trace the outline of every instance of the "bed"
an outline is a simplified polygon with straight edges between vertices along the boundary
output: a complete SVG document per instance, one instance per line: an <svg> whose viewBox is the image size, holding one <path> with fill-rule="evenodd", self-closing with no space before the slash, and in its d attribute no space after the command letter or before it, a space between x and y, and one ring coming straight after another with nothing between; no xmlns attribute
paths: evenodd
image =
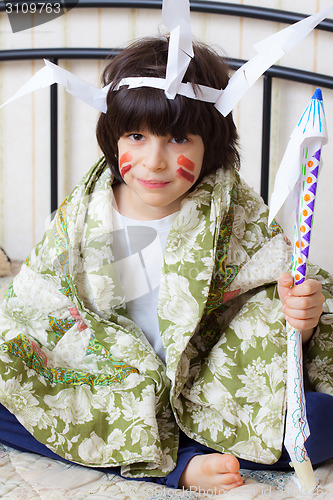
<svg viewBox="0 0 333 500"><path fill-rule="evenodd" d="M180 499L189 500L213 498L217 499L226 498L231 498L235 500L245 500L275 498L281 500L293 499L298 500L310 497L300 492L293 478L293 473L266 473L242 471L245 485L233 491L214 495L191 491L174 490L142 481L132 481L90 470L74 465L69 466L54 460L27 453L18 452L0 445L0 497L7 500L33 500L37 499L50 500L67 499L80 500L87 499L102 500L106 499L123 500L173 500ZM331 498L333 487L333 462L316 470L316 475L320 482L315 498Z"/></svg>
<svg viewBox="0 0 333 500"><path fill-rule="evenodd" d="M244 486L230 492L206 493L195 491L174 490L143 481L132 481L76 465L68 465L61 462L30 453L24 453L0 444L0 498L11 500L91 499L140 500L227 498L243 500L271 498L282 499L301 499L307 496L299 490L294 472L241 471L244 481ZM296 69L283 67L272 67L263 78L263 91L260 190L263 197L267 202L269 189L269 171L271 138L272 92L272 79L277 78L333 89L333 77ZM301 19L302 15L269 9L217 2L191 2L194 11L260 19L283 23L289 23ZM60 59L104 59L110 50L96 48L46 49L0 50L0 61L34 60L47 57L58 63ZM55 210L58 204L58 110L56 86L52 86L50 98L50 211ZM319 498L331 498L333 494L333 460L315 468L315 473L320 485L312 497ZM131 2L87 2L83 0L80 7L92 8L124 6L128 8L160 8L161 2L153 0L145 2L139 0ZM10 266L10 273L0 278L0 302L7 288L20 268L20 260L13 260ZM321 29L333 32L333 20L322 23ZM244 61L240 59L231 59L230 64L233 69L237 69ZM117 53L118 49L113 49L112 54ZM0 13L5 8L0 5Z"/></svg>

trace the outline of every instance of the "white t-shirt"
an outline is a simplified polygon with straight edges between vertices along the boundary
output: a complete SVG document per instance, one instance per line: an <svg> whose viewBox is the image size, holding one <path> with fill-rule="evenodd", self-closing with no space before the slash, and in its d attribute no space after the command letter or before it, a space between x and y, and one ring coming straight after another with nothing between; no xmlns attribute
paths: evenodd
<svg viewBox="0 0 333 500"><path fill-rule="evenodd" d="M166 241L173 223L179 212L174 213L164 218L150 221L132 219L121 215L113 206L113 246L115 261L126 298L126 308L131 319L138 324L160 358L165 362L165 354L159 331L157 311L159 287Z"/></svg>

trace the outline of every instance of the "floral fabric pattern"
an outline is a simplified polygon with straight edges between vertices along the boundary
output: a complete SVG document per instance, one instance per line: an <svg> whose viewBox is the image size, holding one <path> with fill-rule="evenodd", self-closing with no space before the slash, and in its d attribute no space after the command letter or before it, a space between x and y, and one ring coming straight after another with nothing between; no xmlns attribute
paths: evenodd
<svg viewBox="0 0 333 500"><path fill-rule="evenodd" d="M113 255L112 178L105 161L101 157L61 206L42 240L31 253L10 288L0 310L0 400L37 439L68 460L89 466L121 466L123 475L131 477L164 476L174 469L177 457L179 427L191 437L219 451L229 450L237 456L264 463L274 463L281 453L285 408L286 370L286 350L285 325L275 283L280 273L290 267L290 248L277 224L267 228L267 208L259 197L242 181L234 170L217 172L207 177L184 201L167 240L159 296L158 312L161 336L166 354L166 366L158 357L140 329L128 316L122 287ZM327 300L322 321L308 348L306 361L310 379L318 390L333 394L332 331L333 313L332 282L329 276L317 268L310 268L313 275L323 283Z"/></svg>

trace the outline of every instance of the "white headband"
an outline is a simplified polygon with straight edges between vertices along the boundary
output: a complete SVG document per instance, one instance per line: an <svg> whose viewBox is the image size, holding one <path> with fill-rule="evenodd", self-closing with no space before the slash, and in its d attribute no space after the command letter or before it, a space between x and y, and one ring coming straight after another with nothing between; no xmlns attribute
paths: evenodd
<svg viewBox="0 0 333 500"><path fill-rule="evenodd" d="M164 90L167 98L172 99L178 94L194 99L212 103L223 116L227 116L234 108L246 92L260 77L265 71L300 42L304 38L323 20L333 11L333 6L304 19L282 30L254 45L257 54L237 70L230 79L226 89L216 89L201 85L195 85L199 93L195 94L191 83L181 83L193 55L189 0L163 0L162 17L163 23L170 32L168 59L165 79L161 78L141 77L124 78L114 90L118 90L122 86L127 85L131 88L150 87ZM82 80L71 73L45 59L45 67L39 71L9 99L1 107L22 96L55 83L63 85L68 92L94 108L105 113L107 109L106 96L111 84L101 89L94 86Z"/></svg>
<svg viewBox="0 0 333 500"><path fill-rule="evenodd" d="M177 94L193 99L212 103L216 103L223 93L223 90L214 89L214 88L202 85L196 85L197 94L195 93L192 84L188 82L189 83L181 83L177 84ZM118 85L114 90L118 90L121 86L126 86L130 89L142 87L149 87L164 90L167 96L167 79L151 77L131 77L122 79ZM173 97L168 97L169 99L173 99Z"/></svg>

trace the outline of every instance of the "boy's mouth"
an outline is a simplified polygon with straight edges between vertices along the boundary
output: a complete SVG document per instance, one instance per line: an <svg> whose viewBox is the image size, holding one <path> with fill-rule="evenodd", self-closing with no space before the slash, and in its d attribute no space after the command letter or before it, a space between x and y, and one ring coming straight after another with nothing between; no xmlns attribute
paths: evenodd
<svg viewBox="0 0 333 500"><path fill-rule="evenodd" d="M149 188L153 188L153 189L166 187L169 183L169 181L153 180L139 179L138 177L137 181L143 186Z"/></svg>

